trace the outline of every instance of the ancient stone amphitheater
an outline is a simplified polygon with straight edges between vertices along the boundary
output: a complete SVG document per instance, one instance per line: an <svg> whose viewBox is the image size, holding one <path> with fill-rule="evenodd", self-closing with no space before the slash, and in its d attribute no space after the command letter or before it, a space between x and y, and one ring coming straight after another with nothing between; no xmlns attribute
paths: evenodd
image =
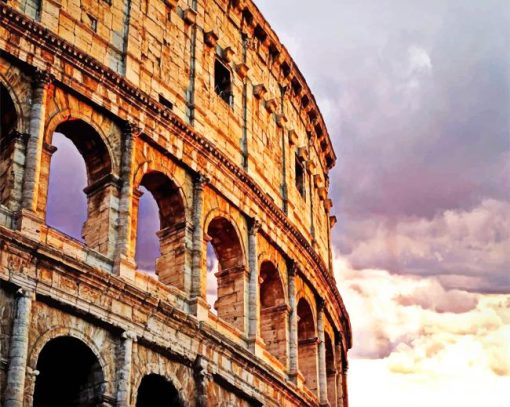
<svg viewBox="0 0 510 407"><path fill-rule="evenodd" d="M329 173L336 159L324 121L303 76L255 5L249 0L1 0L0 5L0 92L1 96L0 183L0 404L4 406L347 406L347 350L352 346L349 319L333 277L330 229L335 222L328 197ZM87 177L85 188L87 218L82 227L82 239L74 239L46 223L51 163L58 153L53 138L54 134L64 134L81 156ZM159 256L154 267L157 278L137 268L135 260L141 189L155 199L159 213ZM207 301L207 281L211 274L217 281L216 301L211 308ZM208 245L220 263L214 274L207 268Z"/></svg>

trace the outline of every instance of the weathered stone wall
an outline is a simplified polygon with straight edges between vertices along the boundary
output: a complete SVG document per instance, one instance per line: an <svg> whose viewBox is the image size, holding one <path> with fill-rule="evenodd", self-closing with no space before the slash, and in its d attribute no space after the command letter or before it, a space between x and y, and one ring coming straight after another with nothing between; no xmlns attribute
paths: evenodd
<svg viewBox="0 0 510 407"><path fill-rule="evenodd" d="M1 154L0 255L0 309L5 315L0 326L0 398L8 407L32 404L37 382L37 362L43 348L54 338L75 338L93 353L105 384L90 393L100 405L134 405L142 378L155 374L168 380L184 405L346 405L345 391L346 353L351 344L349 319L334 281L331 267L328 173L335 159L324 124L306 83L273 32L251 2L125 1L58 2L44 1L0 3L0 85L14 107L15 125L0 136ZM83 242L72 239L45 224L50 163L55 152L51 137L59 131L73 143L85 161L87 172L87 218L82 230ZM157 280L137 269L135 259L140 187L144 186L159 206L161 255L156 263ZM206 303L206 246L212 244L219 259L217 316ZM218 68L232 80L227 99L216 92ZM305 335L298 314L298 302L305 299L311 313ZM303 167L303 194L296 187L296 161Z"/></svg>

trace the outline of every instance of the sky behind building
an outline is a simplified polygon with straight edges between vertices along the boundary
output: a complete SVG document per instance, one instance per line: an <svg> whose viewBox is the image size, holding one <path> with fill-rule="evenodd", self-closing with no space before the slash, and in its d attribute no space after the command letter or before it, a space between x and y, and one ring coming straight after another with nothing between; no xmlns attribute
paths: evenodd
<svg viewBox="0 0 510 407"><path fill-rule="evenodd" d="M322 0L311 3L303 0L255 1L295 60L317 98L340 160L331 174L331 192L339 222L334 231L335 267L339 287L351 317L354 333L349 374L351 407L390 406L507 406L510 399L510 30L510 4L503 0L402 1L398 0Z"/></svg>

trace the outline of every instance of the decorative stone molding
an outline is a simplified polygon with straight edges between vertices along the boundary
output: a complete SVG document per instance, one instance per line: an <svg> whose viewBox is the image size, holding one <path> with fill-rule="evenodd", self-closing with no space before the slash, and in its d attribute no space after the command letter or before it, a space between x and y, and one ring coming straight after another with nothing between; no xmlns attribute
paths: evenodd
<svg viewBox="0 0 510 407"><path fill-rule="evenodd" d="M333 215L329 217L330 225L331 230L337 223L337 217Z"/></svg>
<svg viewBox="0 0 510 407"><path fill-rule="evenodd" d="M297 133L294 129L290 129L288 133L289 143L292 145L296 145L298 141L298 137Z"/></svg>
<svg viewBox="0 0 510 407"><path fill-rule="evenodd" d="M242 78L240 79L245 79L247 76L249 69L248 65L244 63L242 63L237 65L236 66L236 70L239 75Z"/></svg>
<svg viewBox="0 0 510 407"><path fill-rule="evenodd" d="M222 55L225 62L229 63L233 61L234 56L236 52L235 51L231 46L228 47L224 49Z"/></svg>
<svg viewBox="0 0 510 407"><path fill-rule="evenodd" d="M276 99L275 98L271 98L271 99L266 100L265 105L266 110L270 113L274 113L276 111L278 104Z"/></svg>
<svg viewBox="0 0 510 407"><path fill-rule="evenodd" d="M209 31L205 33L204 34L204 43L208 46L212 48L216 47L218 39L219 39L218 35L213 31Z"/></svg>
<svg viewBox="0 0 510 407"><path fill-rule="evenodd" d="M322 177L318 174L313 175L314 185L316 188L320 188L324 186L324 183Z"/></svg>
<svg viewBox="0 0 510 407"><path fill-rule="evenodd" d="M178 2L178 0L164 0L165 4L172 10L175 10L177 6Z"/></svg>
<svg viewBox="0 0 510 407"><path fill-rule="evenodd" d="M253 86L253 93L256 99L263 99L267 92L267 89L265 85L263 84L258 84Z"/></svg>
<svg viewBox="0 0 510 407"><path fill-rule="evenodd" d="M187 25L195 25L196 23L197 15L197 11L192 8L188 8L184 10L183 11L183 19Z"/></svg>
<svg viewBox="0 0 510 407"><path fill-rule="evenodd" d="M287 117L282 113L276 115L276 123L278 127L283 128L284 128L288 121Z"/></svg>

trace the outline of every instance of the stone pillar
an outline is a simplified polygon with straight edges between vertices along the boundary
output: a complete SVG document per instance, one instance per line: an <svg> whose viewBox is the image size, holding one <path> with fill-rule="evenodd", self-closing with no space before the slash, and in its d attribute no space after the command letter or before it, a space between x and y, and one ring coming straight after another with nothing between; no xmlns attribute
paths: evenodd
<svg viewBox="0 0 510 407"><path fill-rule="evenodd" d="M122 335L122 341L118 356L120 361L119 365L120 365L117 378L117 390L116 405L119 407L126 407L130 406L131 384L132 358L132 354L133 342L136 342L137 338L135 334L126 330Z"/></svg>
<svg viewBox="0 0 510 407"><path fill-rule="evenodd" d="M40 164L43 145L45 124L47 91L52 79L48 72L36 70L33 80L33 92L30 116L30 128L29 126L30 137L27 144L22 203L22 208L35 212L37 207L37 186L39 182Z"/></svg>
<svg viewBox="0 0 510 407"><path fill-rule="evenodd" d="M325 302L322 298L317 301L318 309L317 322L318 340L318 353L319 387L319 401L321 406L327 406L328 404L327 380L326 363L325 335L324 330L324 312Z"/></svg>
<svg viewBox="0 0 510 407"><path fill-rule="evenodd" d="M5 407L22 407L24 398L25 380L27 366L28 348L29 330L31 317L32 303L35 296L33 292L19 289L16 305L16 313L13 325L9 353L9 364L7 374L7 382L4 399L5 403Z"/></svg>
<svg viewBox="0 0 510 407"><path fill-rule="evenodd" d="M132 234L131 231L133 224L132 217L138 215L133 213L133 178L135 145L136 139L140 133L140 129L130 122L126 122L123 127L122 136L123 137L120 175L122 184L120 192L119 203L119 213L117 221L117 235L114 271L117 275L128 278L134 278L136 266L134 262L134 243L131 238Z"/></svg>
<svg viewBox="0 0 510 407"><path fill-rule="evenodd" d="M260 222L254 218L250 224L248 240L248 253L249 275L248 316L249 319L248 324L248 335L250 340L255 340L260 333L259 330L259 294L258 267L257 234L260 227Z"/></svg>
<svg viewBox="0 0 510 407"><path fill-rule="evenodd" d="M337 390L337 407L346 407L347 400L344 404L344 366L342 352L342 344L338 341L335 346L336 350L335 355L336 353L336 364L337 374L336 378L337 380L336 384Z"/></svg>
<svg viewBox="0 0 510 407"><path fill-rule="evenodd" d="M207 362L202 356L198 356L195 361L194 368L194 372L196 387L196 393L197 397L196 404L197 407L208 407L207 399L207 395L209 384L212 379L212 375L207 372Z"/></svg>
<svg viewBox="0 0 510 407"><path fill-rule="evenodd" d="M193 227L192 240L192 254L191 287L191 312L195 313L199 319L206 319L208 315L208 307L205 296L206 294L206 276L202 273L206 270L202 270L203 256L203 242L204 234L202 220L203 222L203 193L204 187L208 182L208 178L202 174L197 173L193 181L193 206L192 223Z"/></svg>
<svg viewBox="0 0 510 407"><path fill-rule="evenodd" d="M289 377L297 384L298 368L298 318L297 313L296 290L296 282L295 282L297 271L296 265L294 261L290 260L287 262L288 282L288 291L290 311L289 326Z"/></svg>
<svg viewBox="0 0 510 407"><path fill-rule="evenodd" d="M4 195L0 197L0 202L13 212L17 212L21 208L22 198L22 191L24 168L26 157L26 144L30 135L13 130L9 133L5 139L0 141L0 159L6 160L7 164L4 169L0 174L0 189L4 190Z"/></svg>

